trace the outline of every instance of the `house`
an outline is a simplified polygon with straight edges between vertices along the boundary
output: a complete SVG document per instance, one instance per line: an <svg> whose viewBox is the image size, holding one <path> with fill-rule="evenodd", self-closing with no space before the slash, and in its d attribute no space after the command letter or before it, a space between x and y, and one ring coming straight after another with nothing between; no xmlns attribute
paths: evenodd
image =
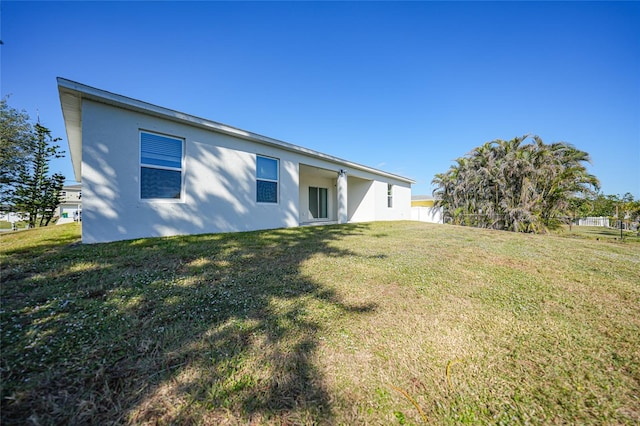
<svg viewBox="0 0 640 426"><path fill-rule="evenodd" d="M415 195L411 197L411 206L414 207L426 207L430 208L434 207L435 203L435 198L431 196L425 195Z"/></svg>
<svg viewBox="0 0 640 426"><path fill-rule="evenodd" d="M85 244L157 236L228 232L291 227L308 224L332 222L338 223L411 219L411 179L362 165L309 149L194 116L88 86L58 77L58 88L76 180L82 183L83 223L82 238Z"/></svg>
<svg viewBox="0 0 640 426"><path fill-rule="evenodd" d="M442 209L435 207L435 200L432 196L424 195L416 195L411 197L411 214L412 220L425 222L438 223L443 223L442 214Z"/></svg>
<svg viewBox="0 0 640 426"><path fill-rule="evenodd" d="M60 202L55 216L59 217L57 224L67 223L80 220L82 208L82 188L80 184L73 185L69 185L63 186L62 190L60 193Z"/></svg>

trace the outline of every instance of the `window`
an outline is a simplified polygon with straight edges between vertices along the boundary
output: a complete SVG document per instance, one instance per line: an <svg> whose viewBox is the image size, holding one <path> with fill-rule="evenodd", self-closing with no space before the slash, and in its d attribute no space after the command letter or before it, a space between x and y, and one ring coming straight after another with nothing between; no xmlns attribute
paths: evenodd
<svg viewBox="0 0 640 426"><path fill-rule="evenodd" d="M257 202L264 203L278 203L278 189L279 167L279 160L267 157L257 156L256 159L257 196Z"/></svg>
<svg viewBox="0 0 640 426"><path fill-rule="evenodd" d="M311 214L312 218L316 219L321 218L328 218L327 199L328 190L325 188L309 187L309 210Z"/></svg>
<svg viewBox="0 0 640 426"><path fill-rule="evenodd" d="M140 175L140 194L142 199L180 199L182 195L182 174L183 140L171 137L145 132L141 132L140 155L141 170Z"/></svg>
<svg viewBox="0 0 640 426"><path fill-rule="evenodd" d="M388 207L388 208L392 208L393 206L393 185L388 183L387 188Z"/></svg>

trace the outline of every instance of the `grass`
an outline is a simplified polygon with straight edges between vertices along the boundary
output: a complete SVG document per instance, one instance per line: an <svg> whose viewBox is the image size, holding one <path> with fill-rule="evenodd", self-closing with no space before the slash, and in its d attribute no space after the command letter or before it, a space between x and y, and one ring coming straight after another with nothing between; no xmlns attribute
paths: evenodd
<svg viewBox="0 0 640 426"><path fill-rule="evenodd" d="M0 220L0 229L12 230L13 225L12 223L8 221ZM19 221L14 224L20 229L24 229L28 226L28 222L23 221Z"/></svg>
<svg viewBox="0 0 640 426"><path fill-rule="evenodd" d="M581 238L597 240L606 240L615 241L620 240L630 242L640 243L640 232L623 230L621 235L621 229L601 227L579 226L572 226L570 230L568 226L566 226L561 229L560 235L576 238Z"/></svg>
<svg viewBox="0 0 640 426"><path fill-rule="evenodd" d="M639 424L640 408L640 243L541 236L411 222L390 222L139 240L80 246L78 223L0 235L2 271L2 305L1 424L375 424Z"/></svg>

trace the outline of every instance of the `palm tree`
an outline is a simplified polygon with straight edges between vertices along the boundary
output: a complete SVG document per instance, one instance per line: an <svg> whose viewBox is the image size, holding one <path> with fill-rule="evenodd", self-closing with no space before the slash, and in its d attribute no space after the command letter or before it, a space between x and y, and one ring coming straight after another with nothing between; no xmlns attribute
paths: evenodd
<svg viewBox="0 0 640 426"><path fill-rule="evenodd" d="M541 218L547 228L556 226L570 213L571 201L578 195L590 195L599 188L599 180L593 175L588 173L583 163L590 163L590 158L588 153L577 149L570 144L562 143L555 143L549 146L550 156L555 167L547 167L548 176L545 181L543 202L541 204Z"/></svg>
<svg viewBox="0 0 640 426"><path fill-rule="evenodd" d="M443 208L445 217L454 223L524 232L544 232L551 227L558 226L569 213L571 201L575 195L589 193L599 185L597 178L588 173L583 163L589 162L589 154L565 143L546 144L536 135L528 142L529 134L506 141L498 140L488 142L474 149L463 157L457 159L447 172L436 175L432 182L435 186L436 205Z"/></svg>

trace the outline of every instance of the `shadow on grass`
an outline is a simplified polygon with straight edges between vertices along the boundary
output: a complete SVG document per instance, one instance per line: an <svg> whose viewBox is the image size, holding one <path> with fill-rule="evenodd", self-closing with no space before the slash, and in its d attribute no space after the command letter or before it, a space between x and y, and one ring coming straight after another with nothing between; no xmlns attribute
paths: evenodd
<svg viewBox="0 0 640 426"><path fill-rule="evenodd" d="M619 230L615 229L600 229L596 230L588 230L583 232L584 235L595 235L611 237L616 237L620 235Z"/></svg>
<svg viewBox="0 0 640 426"><path fill-rule="evenodd" d="M88 246L58 246L36 251L31 260L32 275L15 274L3 280L2 337L2 424L123 423L203 423L208 424L248 422L303 423L331 422L331 400L324 387L323 376L313 362L324 326L318 318L365 314L376 307L371 305L355 306L344 304L335 293L301 272L301 263L313 256L337 257L352 254L335 247L331 242L362 232L368 225L341 225L231 234L222 234L139 240ZM25 256L25 251L8 256L8 270L15 255Z"/></svg>

